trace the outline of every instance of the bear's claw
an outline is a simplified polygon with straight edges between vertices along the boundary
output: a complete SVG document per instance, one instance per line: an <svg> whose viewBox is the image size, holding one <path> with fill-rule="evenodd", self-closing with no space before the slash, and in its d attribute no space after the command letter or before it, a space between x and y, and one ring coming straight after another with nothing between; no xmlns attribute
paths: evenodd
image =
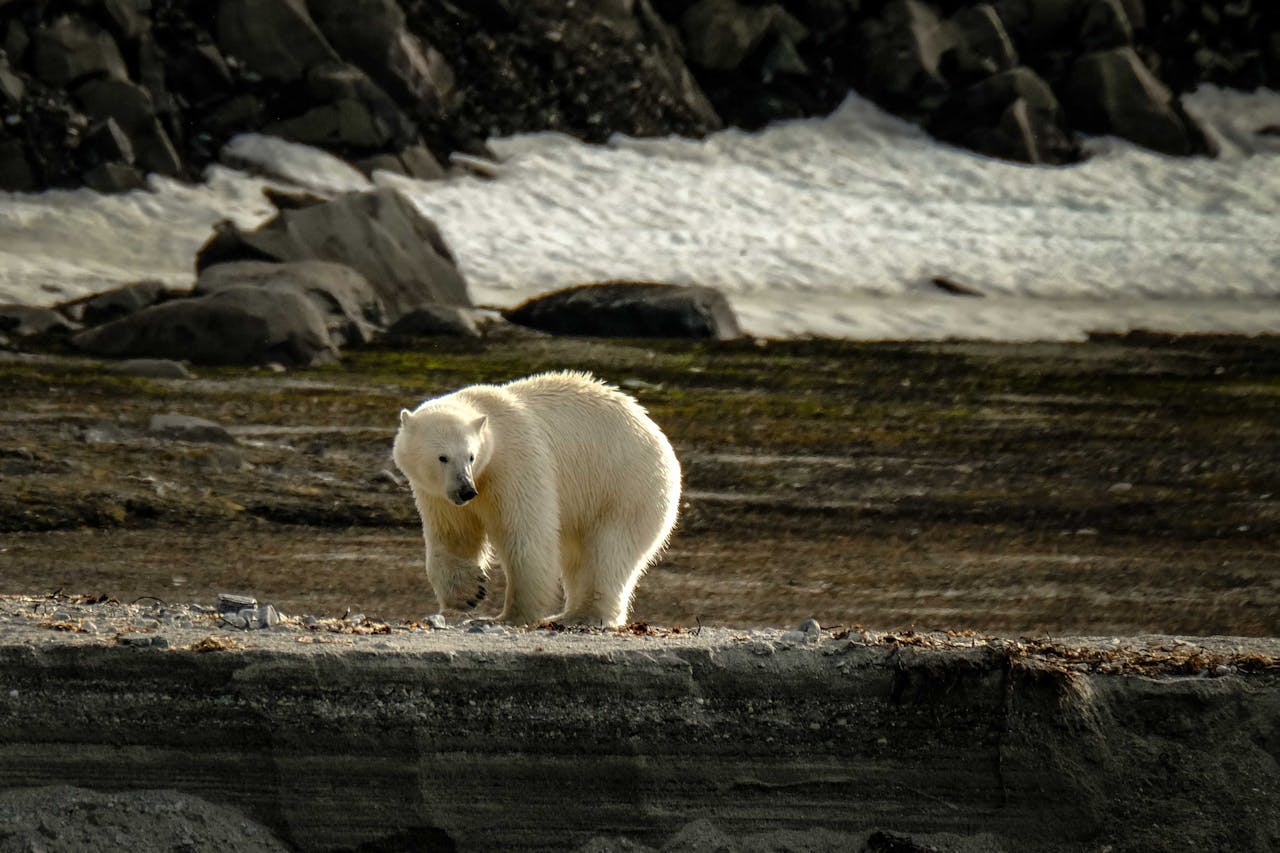
<svg viewBox="0 0 1280 853"><path fill-rule="evenodd" d="M479 588L475 596L465 601L466 605L470 608L476 607L479 603L485 599L487 592L486 587L482 584Z"/></svg>

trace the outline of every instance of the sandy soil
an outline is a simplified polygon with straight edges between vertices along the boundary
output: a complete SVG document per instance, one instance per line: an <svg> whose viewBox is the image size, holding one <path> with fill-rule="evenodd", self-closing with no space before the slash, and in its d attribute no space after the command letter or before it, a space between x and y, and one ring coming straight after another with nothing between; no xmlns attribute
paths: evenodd
<svg viewBox="0 0 1280 853"><path fill-rule="evenodd" d="M1010 634L1276 635L1280 627L1280 461L1273 442L1280 417L1280 342L1274 339L1129 337L1072 345L770 343L700 344L550 340L443 342L416 349L350 353L342 365L294 374L233 370L199 371L196 380L156 380L106 374L98 363L60 356L4 356L0 374L0 592L66 592L211 602L219 591L245 591L288 612L340 615L351 610L390 620L417 619L436 609L421 569L421 541L409 496L393 475L388 454L397 408L457 386L557 367L588 368L634 392L670 434L686 469L686 497L681 526L669 552L640 585L631 616L656 625L794 625L812 616L826 626L972 630ZM192 440L150 429L151 416L172 412L208 418L230 428L230 442Z"/></svg>

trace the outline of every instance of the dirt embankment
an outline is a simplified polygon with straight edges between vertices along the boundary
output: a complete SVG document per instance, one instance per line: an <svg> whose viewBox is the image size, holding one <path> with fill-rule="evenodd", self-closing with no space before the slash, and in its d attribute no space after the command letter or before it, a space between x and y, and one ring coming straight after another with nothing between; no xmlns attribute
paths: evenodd
<svg viewBox="0 0 1280 853"><path fill-rule="evenodd" d="M615 631L514 630L491 625L444 628L363 619L288 618L270 629L241 631L213 610L146 601L130 606L80 598L0 598L0 817L0 850L191 849L228 843L241 850L576 850L909 851L1073 853L1080 851L1272 851L1280 842L1280 742L1280 641L1157 637L1027 642L974 636L834 630L630 629Z"/></svg>
<svg viewBox="0 0 1280 853"><path fill-rule="evenodd" d="M349 609L388 619L417 619L435 609L420 568L421 544L411 503L387 456L398 408L464 384L505 379L549 368L587 368L633 392L671 435L686 471L686 502L672 549L640 585L632 616L655 624L789 625L814 615L825 625L1119 635L1145 632L1270 635L1280 632L1280 458L1273 445L1280 414L1280 344L1274 339L1129 337L1075 345L594 342L566 339L486 343L443 341L421 351L352 352L336 367L286 374L204 369L195 380L158 380L104 373L96 361L6 356L0 363L0 532L0 589L11 592L77 592L204 602L226 589L251 592L289 613L342 614ZM227 427L226 439L152 427L152 417L174 412L207 418Z"/></svg>

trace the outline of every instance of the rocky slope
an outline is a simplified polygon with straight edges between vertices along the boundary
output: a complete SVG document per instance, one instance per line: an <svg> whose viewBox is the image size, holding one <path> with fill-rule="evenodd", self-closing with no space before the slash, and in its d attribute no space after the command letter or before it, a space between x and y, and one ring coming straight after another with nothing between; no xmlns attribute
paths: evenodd
<svg viewBox="0 0 1280 853"><path fill-rule="evenodd" d="M619 0L607 3L404 0L153 0L44 0L0 5L0 189L22 190L85 185L108 192L138 187L147 172L195 179L235 133L258 131L325 148L369 170L381 168L426 178L437 176L452 152L478 152L490 135L549 128L600 141L611 133L699 135L727 124L755 127L776 119L826 113L852 88L924 124L939 137L990 155L1032 162L1061 163L1077 158L1077 133L1112 133L1169 154L1205 153L1212 147L1181 108L1176 94L1204 82L1246 88L1277 85L1280 75L1280 14L1273 5L1245 0L1187 3L1170 0L784 0L772 4L726 0Z"/></svg>

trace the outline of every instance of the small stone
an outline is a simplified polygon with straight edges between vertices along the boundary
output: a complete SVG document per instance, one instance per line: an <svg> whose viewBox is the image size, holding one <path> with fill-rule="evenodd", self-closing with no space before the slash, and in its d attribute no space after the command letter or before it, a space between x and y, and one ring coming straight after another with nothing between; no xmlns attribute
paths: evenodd
<svg viewBox="0 0 1280 853"><path fill-rule="evenodd" d="M352 624L361 624L368 620L365 614L358 612L347 615L345 622L346 621Z"/></svg>
<svg viewBox="0 0 1280 853"><path fill-rule="evenodd" d="M154 634L141 633L137 632L130 632L117 635L117 641L124 645L136 647L168 648L168 642L164 638Z"/></svg>
<svg viewBox="0 0 1280 853"><path fill-rule="evenodd" d="M432 629L443 630L448 628L447 622L443 614L437 613L425 617L424 622L429 625Z"/></svg>
<svg viewBox="0 0 1280 853"><path fill-rule="evenodd" d="M281 616L273 605L268 604L259 607L257 615L258 627L263 628L273 628L281 623Z"/></svg>
<svg viewBox="0 0 1280 853"><path fill-rule="evenodd" d="M125 360L107 367L107 372L119 375L127 375L147 378L170 379L190 379L192 375L185 365L175 360L163 359L138 358Z"/></svg>
<svg viewBox="0 0 1280 853"><path fill-rule="evenodd" d="M226 593L221 593L218 597L218 611L222 613L236 613L242 609L248 607L256 607L257 603L256 599L250 596Z"/></svg>
<svg viewBox="0 0 1280 853"><path fill-rule="evenodd" d="M184 441L197 442L235 444L236 440L225 428L214 422L201 418L178 414L170 413L151 416L149 431L161 433L169 437Z"/></svg>

